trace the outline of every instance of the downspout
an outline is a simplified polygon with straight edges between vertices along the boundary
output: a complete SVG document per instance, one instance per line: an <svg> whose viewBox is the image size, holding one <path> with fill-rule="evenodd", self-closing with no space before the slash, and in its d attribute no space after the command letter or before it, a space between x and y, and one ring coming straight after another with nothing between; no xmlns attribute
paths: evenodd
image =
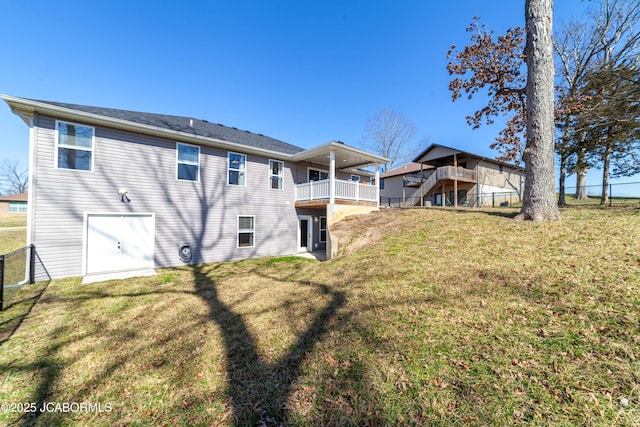
<svg viewBox="0 0 640 427"><path fill-rule="evenodd" d="M420 185L420 197L421 207L424 207L424 191L423 187L424 181L424 175L423 168L424 164L422 163L420 163L421 167L420 174L421 178Z"/></svg>
<svg viewBox="0 0 640 427"><path fill-rule="evenodd" d="M376 164L376 171L375 175L376 187L376 194L377 206L379 209L380 205L380 164Z"/></svg>

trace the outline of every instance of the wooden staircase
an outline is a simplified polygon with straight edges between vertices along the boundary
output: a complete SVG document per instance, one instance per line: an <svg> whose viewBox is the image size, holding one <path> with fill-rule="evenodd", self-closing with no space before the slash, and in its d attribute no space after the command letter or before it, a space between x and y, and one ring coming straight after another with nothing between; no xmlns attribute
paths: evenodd
<svg viewBox="0 0 640 427"><path fill-rule="evenodd" d="M427 196L431 190L437 186L441 182L445 180L456 180L464 182L470 182L477 183L476 173L474 170L466 169L460 167L456 168L452 166L445 166L436 169L420 186L417 192L423 196L423 198ZM414 206L418 206L422 204L422 200L418 199Z"/></svg>

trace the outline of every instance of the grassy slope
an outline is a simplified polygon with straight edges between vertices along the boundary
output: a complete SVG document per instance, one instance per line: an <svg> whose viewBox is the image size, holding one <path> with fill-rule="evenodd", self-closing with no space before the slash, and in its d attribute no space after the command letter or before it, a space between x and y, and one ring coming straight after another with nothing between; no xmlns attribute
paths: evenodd
<svg viewBox="0 0 640 427"><path fill-rule="evenodd" d="M640 210L571 209L565 212L565 222L537 224L515 222L504 216L512 211L458 211L432 210L388 211L343 222L350 245L346 255L325 263L287 257L162 270L157 277L81 286L78 279L51 281L42 297L0 351L0 402L56 401L112 403L112 413L41 414L36 420L39 424L95 425L200 424L247 424L284 422L295 425L366 424L523 424L638 425L640 421ZM0 315L2 325L25 314L37 288L31 288L21 301ZM0 421L16 420L20 414L0 412ZM370 240L360 249L350 251L363 237Z"/></svg>

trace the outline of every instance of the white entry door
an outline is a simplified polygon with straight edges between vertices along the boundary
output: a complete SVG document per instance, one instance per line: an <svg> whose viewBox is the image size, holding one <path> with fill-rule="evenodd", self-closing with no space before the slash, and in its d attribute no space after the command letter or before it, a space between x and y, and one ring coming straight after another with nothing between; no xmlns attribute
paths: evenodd
<svg viewBox="0 0 640 427"><path fill-rule="evenodd" d="M152 214L138 215L87 214L86 245L86 273L88 274L147 268L153 268L154 242L154 218Z"/></svg>

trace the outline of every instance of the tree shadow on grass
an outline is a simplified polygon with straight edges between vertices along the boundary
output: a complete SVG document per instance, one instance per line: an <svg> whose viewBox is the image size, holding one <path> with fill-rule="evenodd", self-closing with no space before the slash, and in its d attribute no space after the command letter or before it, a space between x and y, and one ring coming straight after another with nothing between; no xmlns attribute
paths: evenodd
<svg viewBox="0 0 640 427"><path fill-rule="evenodd" d="M505 208L505 211L499 210L489 210L480 208L478 209L451 209L451 211L460 214L480 213L485 214L489 216L494 216L506 218L511 219L515 218L521 212L515 211L511 208Z"/></svg>
<svg viewBox="0 0 640 427"><path fill-rule="evenodd" d="M233 407L233 414L236 425L279 425L288 424L287 403L300 370L303 359L330 329L330 323L339 309L345 305L346 299L344 292L332 290L328 285L311 283L307 285L315 287L328 302L314 317L312 321L286 354L273 363L263 361L258 351L257 344L242 316L234 312L220 300L215 280L205 271L204 266L196 265L193 270L196 292L209 306L209 319L216 323L222 332L227 359L228 385L228 395Z"/></svg>

